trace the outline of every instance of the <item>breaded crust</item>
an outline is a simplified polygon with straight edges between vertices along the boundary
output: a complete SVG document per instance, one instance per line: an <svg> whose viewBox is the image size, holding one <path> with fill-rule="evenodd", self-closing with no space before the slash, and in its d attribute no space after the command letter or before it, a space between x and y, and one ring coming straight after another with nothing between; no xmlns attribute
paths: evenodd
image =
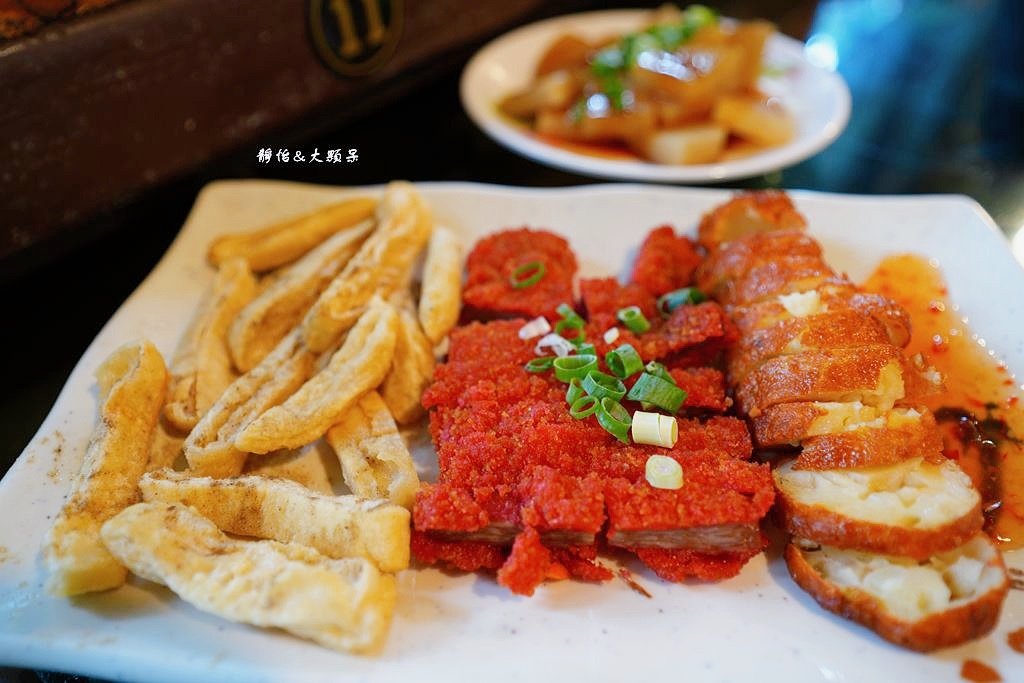
<svg viewBox="0 0 1024 683"><path fill-rule="evenodd" d="M905 396L902 375L903 358L898 349L888 345L872 345L851 349L815 350L769 360L749 375L736 391L736 398L741 411L756 417L759 411L780 403L808 401L861 401L870 405L890 405Z"/></svg>
<svg viewBox="0 0 1024 683"><path fill-rule="evenodd" d="M1003 572L1003 580L970 599L957 601L946 609L917 620L901 619L888 610L884 601L868 591L852 586L845 586L829 580L813 567L808 560L808 551L802 550L793 542L786 546L784 554L788 569L795 582L827 610L865 626L887 640L904 647L923 652L956 645L984 636L992 630L998 621L1002 604L1009 588L1001 557L993 547L987 559L987 566ZM984 543L991 543L981 535Z"/></svg>
<svg viewBox="0 0 1024 683"><path fill-rule="evenodd" d="M914 457L922 457L930 462L941 463L944 458L942 453L943 443L933 415L928 411L921 413L913 412L917 419L904 419L899 416L907 411L893 411L861 427L807 438L802 443L802 449L795 464L795 469L811 469L816 470L845 469L895 464Z"/></svg>
<svg viewBox="0 0 1024 683"><path fill-rule="evenodd" d="M779 525L791 534L830 546L923 559L959 546L982 529L981 499L968 478L951 460L939 466L915 459L886 467L855 470L801 471L792 469L793 461L785 462L772 472L777 491L775 511Z"/></svg>
<svg viewBox="0 0 1024 683"><path fill-rule="evenodd" d="M811 290L826 284L843 285L846 281L835 274L820 256L784 256L754 266L744 273L721 284L718 289L718 301L727 305L755 303L777 295Z"/></svg>
<svg viewBox="0 0 1024 683"><path fill-rule="evenodd" d="M699 288L710 296L718 298L719 288L730 280L737 278L759 263L782 256L820 257L822 253L820 245L802 230L778 230L749 236L732 242L715 251L701 264L696 273L696 281Z"/></svg>
<svg viewBox="0 0 1024 683"><path fill-rule="evenodd" d="M725 242L737 239L747 235L776 230L801 230L806 228L806 219L795 208L790 198L783 192L775 190L762 190L738 194L727 202L718 206L703 216L698 229L698 240L701 245L710 250Z"/></svg>
<svg viewBox="0 0 1024 683"><path fill-rule="evenodd" d="M885 327L878 321L863 313L849 309L784 320L772 326L748 333L730 355L728 371L734 383L742 383L744 377L764 362L781 355L789 355L803 351L848 348L877 344L888 344L889 340Z"/></svg>

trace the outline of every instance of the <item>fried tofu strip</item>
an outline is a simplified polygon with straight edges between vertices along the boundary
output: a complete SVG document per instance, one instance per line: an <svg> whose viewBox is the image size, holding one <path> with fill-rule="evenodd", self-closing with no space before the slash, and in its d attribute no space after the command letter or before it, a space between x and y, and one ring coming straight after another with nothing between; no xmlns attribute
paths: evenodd
<svg viewBox="0 0 1024 683"><path fill-rule="evenodd" d="M439 343L457 323L461 307L462 257L462 245L453 232L447 228L437 225L431 234L424 266L418 310L419 321L428 339L435 345Z"/></svg>
<svg viewBox="0 0 1024 683"><path fill-rule="evenodd" d="M322 352L331 347L341 335L358 320L366 305L375 294L385 299L408 282L414 261L428 240L432 226L429 210L412 185L405 182L393 182L387 188L377 210L378 229L363 244L357 253L321 295L304 318L302 326L305 343L313 351Z"/></svg>
<svg viewBox="0 0 1024 683"><path fill-rule="evenodd" d="M240 257L247 261L251 270L255 272L265 272L294 261L335 233L370 218L376 207L376 200L361 197L330 204L304 215L284 221L256 231L221 236L211 243L208 253L208 259L213 265L218 265L232 258Z"/></svg>
<svg viewBox="0 0 1024 683"><path fill-rule="evenodd" d="M236 622L281 629L339 651L365 652L380 646L389 628L396 598L395 578L380 572L370 561L361 558L331 559L308 547L293 543L285 544L274 541L238 541L225 536L214 524L186 506L163 503L137 503L104 524L101 538L112 553L137 576L165 585L196 608Z"/></svg>
<svg viewBox="0 0 1024 683"><path fill-rule="evenodd" d="M279 342L276 348L253 369L233 382L187 437L184 444L184 452L191 471L199 476L228 477L239 475L248 454L235 446L234 442L238 434L264 412L284 401L303 385L312 373L317 359L303 344L299 330L295 330Z"/></svg>
<svg viewBox="0 0 1024 683"><path fill-rule="evenodd" d="M786 564L795 581L825 609L862 624L893 643L919 651L928 651L960 644L984 636L996 626L1009 586L1009 580L999 552L984 534L978 534L956 549L921 560L843 550L799 539L786 546L785 553Z"/></svg>
<svg viewBox="0 0 1024 683"><path fill-rule="evenodd" d="M377 392L371 390L327 432L326 439L339 458L345 482L355 495L365 498L387 499L400 506L411 509L420 483L412 458L385 403Z"/></svg>
<svg viewBox="0 0 1024 683"><path fill-rule="evenodd" d="M145 474L139 484L144 502L181 503L192 508L225 531L235 534L309 546L329 558L363 557L373 562L381 571L393 573L407 568L409 563L410 515L405 508L379 500L369 500L351 496L332 496L320 494L292 481L261 476L244 476L227 479L195 477L165 469Z"/></svg>
<svg viewBox="0 0 1024 683"><path fill-rule="evenodd" d="M100 418L86 451L81 469L72 484L71 490L44 543L43 553L49 573L47 588L52 593L66 596L115 588L124 582L127 573L119 560L109 553L100 538L100 529L103 523L140 498L137 484L147 465L150 446L158 420L166 389L167 373L162 357L150 342L144 341L121 347L105 360L96 373L101 401Z"/></svg>
<svg viewBox="0 0 1024 683"><path fill-rule="evenodd" d="M184 432L190 431L235 378L226 342L227 331L235 317L256 294L256 282L244 259L231 259L221 264L210 293L198 310L188 330L180 343L171 367L171 380L168 402L164 409L164 416L171 425Z"/></svg>
<svg viewBox="0 0 1024 683"><path fill-rule="evenodd" d="M268 409L240 431L234 441L235 447L242 451L261 454L284 448L296 448L312 442L324 435L361 396L381 383L391 366L397 339L398 315L393 306L375 296L349 333L340 349L332 355L327 365L304 384L281 404Z"/></svg>
<svg viewBox="0 0 1024 683"><path fill-rule="evenodd" d="M381 396L397 422L403 425L413 423L422 417L425 412L421 404L421 397L432 378L435 365L431 341L425 336L415 316L405 309L399 311L397 333L395 350L391 368L380 389Z"/></svg>
<svg viewBox="0 0 1024 683"><path fill-rule="evenodd" d="M954 461L946 460L936 464L916 458L895 464L868 468L824 470L797 470L792 460L781 464L772 472L777 491L776 507L782 527L794 535L819 543L845 548L924 559L936 553L954 549L982 529L981 498L970 479Z"/></svg>
<svg viewBox="0 0 1024 683"><path fill-rule="evenodd" d="M320 294L353 256L374 227L372 220L365 220L341 230L285 269L237 315L229 330L228 343L235 366L243 373L255 367L302 318Z"/></svg>

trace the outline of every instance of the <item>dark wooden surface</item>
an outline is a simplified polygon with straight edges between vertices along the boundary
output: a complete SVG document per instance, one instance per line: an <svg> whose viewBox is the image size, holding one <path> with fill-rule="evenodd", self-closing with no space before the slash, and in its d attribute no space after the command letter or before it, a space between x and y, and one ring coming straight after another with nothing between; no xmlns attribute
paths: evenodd
<svg viewBox="0 0 1024 683"><path fill-rule="evenodd" d="M52 250L74 246L92 235L69 235L68 229L158 186L302 120L307 134L319 127L333 126L379 107L430 77L429 71L444 67L445 58L542 8L543 0L505 0L493 4L474 0L416 0L405 3L404 31L394 56L378 70L363 78L341 78L324 66L314 52L307 30L306 1L294 0L135 0L71 22L53 24L33 36L0 45L0 246L0 277L24 269Z"/></svg>

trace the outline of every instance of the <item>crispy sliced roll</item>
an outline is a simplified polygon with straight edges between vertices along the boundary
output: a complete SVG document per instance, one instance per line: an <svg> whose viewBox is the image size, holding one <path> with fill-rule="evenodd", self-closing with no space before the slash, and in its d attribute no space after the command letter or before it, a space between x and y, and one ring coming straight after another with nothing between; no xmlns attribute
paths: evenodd
<svg viewBox="0 0 1024 683"><path fill-rule="evenodd" d="M828 283L815 290L780 295L741 307L728 307L729 312L743 335L755 330L768 328L787 320L830 312L849 310L865 314L882 324L885 329L890 343L901 348L909 343L911 331L909 316L905 310L893 301L877 294L859 292L849 283Z"/></svg>
<svg viewBox="0 0 1024 683"><path fill-rule="evenodd" d="M895 408L870 421L848 424L844 429L806 438L802 443L802 449L795 464L794 469L816 469L821 470L869 467L894 464L919 456L932 463L940 463L944 460L942 439L931 411L922 412L912 408Z"/></svg>
<svg viewBox="0 0 1024 683"><path fill-rule="evenodd" d="M756 416L760 411L780 403L812 401L835 402L859 401L868 405L888 408L906 396L904 377L904 360L898 349L888 345L874 345L850 349L815 350L769 360L749 375L736 391L736 398L741 411Z"/></svg>
<svg viewBox="0 0 1024 683"><path fill-rule="evenodd" d="M990 540L984 534L977 534L953 550L917 561L907 558L864 553L820 545L801 539L789 544L785 550L786 563L795 581L826 609L868 627L889 641L914 650L927 651L960 644L985 635L995 627L1009 586L1007 574L1000 555Z"/></svg>
<svg viewBox="0 0 1024 683"><path fill-rule="evenodd" d="M798 257L821 258L822 252L820 245L802 230L779 230L749 236L745 239L733 242L709 255L696 272L696 281L699 288L709 295L717 299L730 281L737 279L754 266L779 257Z"/></svg>
<svg viewBox="0 0 1024 683"><path fill-rule="evenodd" d="M904 437L909 436L927 426L934 431L935 425L933 416L926 411L910 407L897 407L888 411L859 402L796 402L776 405L765 410L751 420L755 442L759 448L805 445L822 442L813 440L828 437L844 438L845 434L864 435L864 430L886 427L900 428L905 431ZM890 458L880 458L876 461L866 459L851 467L884 464L897 461ZM907 456L920 455L929 455L930 450L913 453Z"/></svg>
<svg viewBox="0 0 1024 683"><path fill-rule="evenodd" d="M698 239L701 244L710 250L722 244L748 235L776 230L800 230L806 227L806 220L795 208L790 198L783 191L765 190L740 194L703 216L698 229Z"/></svg>
<svg viewBox="0 0 1024 683"><path fill-rule="evenodd" d="M919 559L955 548L982 528L981 500L969 477L951 460L936 464L916 458L888 466L839 470L796 470L793 459L786 461L772 472L778 494L776 509L782 527L794 535L827 545L878 553L897 554Z"/></svg>
<svg viewBox="0 0 1024 683"><path fill-rule="evenodd" d="M779 356L816 350L839 349L890 343L887 331L883 324L866 314L850 309L815 314L804 317L793 317L766 328L750 331L730 354L728 370L733 382L739 384L749 373L766 361Z"/></svg>

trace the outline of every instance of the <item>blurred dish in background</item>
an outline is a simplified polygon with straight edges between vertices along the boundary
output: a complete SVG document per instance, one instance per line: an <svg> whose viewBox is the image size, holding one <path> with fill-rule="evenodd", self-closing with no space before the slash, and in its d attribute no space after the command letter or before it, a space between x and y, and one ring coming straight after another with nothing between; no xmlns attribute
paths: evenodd
<svg viewBox="0 0 1024 683"><path fill-rule="evenodd" d="M810 156L831 143L845 127L850 108L849 90L838 75L809 63L800 42L772 32L766 21L742 24L721 20L703 6L684 10L614 10L564 16L525 26L488 44L469 62L461 81L461 101L474 122L499 143L523 155L552 166L599 177L670 182L711 182L751 176L786 167ZM645 68L639 62L644 55L660 55L684 68L683 59L712 63L697 81L671 77L669 69ZM763 59L756 58L763 44Z"/></svg>

